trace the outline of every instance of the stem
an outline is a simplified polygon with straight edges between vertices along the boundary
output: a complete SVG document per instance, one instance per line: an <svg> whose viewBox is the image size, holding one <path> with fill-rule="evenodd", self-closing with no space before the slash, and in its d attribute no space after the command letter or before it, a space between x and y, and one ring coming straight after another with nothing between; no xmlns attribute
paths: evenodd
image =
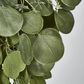
<svg viewBox="0 0 84 84"><path fill-rule="evenodd" d="M37 11L31 4L28 0L24 0L32 7L33 11L37 12Z"/></svg>

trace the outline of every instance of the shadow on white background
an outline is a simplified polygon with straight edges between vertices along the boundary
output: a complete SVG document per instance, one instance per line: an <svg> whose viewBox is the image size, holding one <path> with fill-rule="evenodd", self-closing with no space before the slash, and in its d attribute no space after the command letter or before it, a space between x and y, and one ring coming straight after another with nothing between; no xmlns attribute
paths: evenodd
<svg viewBox="0 0 84 84"><path fill-rule="evenodd" d="M75 24L72 32L69 34L68 35L62 34L63 41L65 46L65 52L64 56L60 61L56 63L54 69L52 71L52 78L47 81L47 84L84 84L84 0L82 0L82 2L78 5L80 6L77 6L73 12L73 13L75 20Z"/></svg>

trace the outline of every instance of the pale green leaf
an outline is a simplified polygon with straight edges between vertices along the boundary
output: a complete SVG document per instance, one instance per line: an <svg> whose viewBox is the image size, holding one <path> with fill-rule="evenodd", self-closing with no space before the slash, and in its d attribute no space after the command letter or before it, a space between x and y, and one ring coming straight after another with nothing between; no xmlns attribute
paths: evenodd
<svg viewBox="0 0 84 84"><path fill-rule="evenodd" d="M13 79L16 79L19 75L20 72L24 70L26 65L24 64L21 58L20 52L18 51L14 51L10 53L9 53L5 59L2 67L5 74L7 76Z"/></svg>
<svg viewBox="0 0 84 84"><path fill-rule="evenodd" d="M28 34L36 34L40 32L43 27L43 20L39 12L35 13L34 11L29 11L31 12L27 12L23 14L24 20L24 24L22 30L24 32Z"/></svg>
<svg viewBox="0 0 84 84"><path fill-rule="evenodd" d="M8 6L7 7L1 6L0 7L0 35L5 37L12 36L19 32L21 30L23 23L23 18L21 14L16 10Z"/></svg>
<svg viewBox="0 0 84 84"><path fill-rule="evenodd" d="M31 54L31 42L29 38L26 34L22 34L19 39L19 51L20 49L22 59L25 64L29 65L33 59L33 56Z"/></svg>

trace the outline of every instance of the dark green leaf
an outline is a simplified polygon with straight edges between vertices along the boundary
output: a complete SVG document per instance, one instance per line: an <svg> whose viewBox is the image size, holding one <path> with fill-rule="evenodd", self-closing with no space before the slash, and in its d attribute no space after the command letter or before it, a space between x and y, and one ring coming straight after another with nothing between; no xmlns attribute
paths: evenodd
<svg viewBox="0 0 84 84"><path fill-rule="evenodd" d="M66 34L71 32L74 25L74 19L72 13L69 11L65 11L67 10L60 9L60 11L59 9L57 13L56 10L54 15L55 19L55 22L57 26L57 27L61 32Z"/></svg>
<svg viewBox="0 0 84 84"><path fill-rule="evenodd" d="M68 10L74 10L75 8L75 6L73 7L66 6L61 0L58 0L59 4L63 9Z"/></svg>
<svg viewBox="0 0 84 84"><path fill-rule="evenodd" d="M22 27L23 23L23 18L21 14L14 9L8 6L8 7L1 6L0 9L0 35L2 36L9 37L7 36L12 36L19 32L19 31Z"/></svg>
<svg viewBox="0 0 84 84"><path fill-rule="evenodd" d="M54 65L54 63L46 64L42 64L35 60L31 63L31 64L28 69L29 69L32 74L32 75L37 76L44 76L50 72Z"/></svg>
<svg viewBox="0 0 84 84"><path fill-rule="evenodd" d="M37 12L36 14L34 11L29 11L31 12L27 12L23 14L24 18L24 24L22 30L24 32L28 34L36 34L40 32L43 27L43 20L40 14L40 13Z"/></svg>
<svg viewBox="0 0 84 84"><path fill-rule="evenodd" d="M20 52L18 51L14 51L10 53L9 53L5 59L5 60L2 67L5 74L7 76L13 79L16 79L19 75L19 73L25 69L25 65L22 60L21 57Z"/></svg>
<svg viewBox="0 0 84 84"><path fill-rule="evenodd" d="M77 6L80 2L82 0L61 0L65 5L69 7L73 7Z"/></svg>
<svg viewBox="0 0 84 84"><path fill-rule="evenodd" d="M27 70L24 70L24 71L20 73L19 77L15 80L14 84L26 84L30 83L30 80Z"/></svg>
<svg viewBox="0 0 84 84"><path fill-rule="evenodd" d="M43 78L37 77L32 77L31 80L30 84L46 84L45 80Z"/></svg>
<svg viewBox="0 0 84 84"><path fill-rule="evenodd" d="M25 64L30 65L31 61L33 60L33 56L31 54L31 42L29 38L26 34L22 34L20 37L19 42L19 49L21 53L22 59Z"/></svg>
<svg viewBox="0 0 84 84"><path fill-rule="evenodd" d="M50 71L49 73L42 77L45 79L48 79L52 77L52 75Z"/></svg>

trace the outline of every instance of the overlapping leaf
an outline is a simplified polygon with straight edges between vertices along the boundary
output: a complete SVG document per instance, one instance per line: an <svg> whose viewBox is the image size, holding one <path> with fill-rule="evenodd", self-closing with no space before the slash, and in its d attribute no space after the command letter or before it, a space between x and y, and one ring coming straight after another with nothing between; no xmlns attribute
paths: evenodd
<svg viewBox="0 0 84 84"><path fill-rule="evenodd" d="M73 7L77 6L80 2L82 0L61 0L66 6L70 7L74 8Z"/></svg>
<svg viewBox="0 0 84 84"><path fill-rule="evenodd" d="M59 34L58 30L57 30L54 28L46 28L48 29L44 29L41 33L42 35L46 35L55 36L59 38L60 39L62 39L60 34Z"/></svg>
<svg viewBox="0 0 84 84"><path fill-rule="evenodd" d="M44 76L50 72L54 65L54 63L44 64L39 63L38 61L34 60L29 67L29 69L32 74L32 75L37 76Z"/></svg>
<svg viewBox="0 0 84 84"><path fill-rule="evenodd" d="M56 0L60 3L59 4L63 9L68 10L74 10L75 8L75 6L72 7L71 5L71 7L64 4L61 0Z"/></svg>
<svg viewBox="0 0 84 84"><path fill-rule="evenodd" d="M19 75L19 73L25 69L25 65L22 60L21 57L20 52L18 51L14 51L9 54L7 56L3 64L3 70L6 76L10 77L8 78L16 79Z"/></svg>
<svg viewBox="0 0 84 84"><path fill-rule="evenodd" d="M23 14L24 18L24 24L22 30L24 32L28 34L36 34L40 32L43 27L43 20L39 12L35 13L34 11L29 11L31 12L27 12Z"/></svg>
<svg viewBox="0 0 84 84"><path fill-rule="evenodd" d="M28 0L31 4L32 5L34 6L36 10L40 11L42 16L48 16L52 14L53 13L53 9L51 3L48 2L50 1L44 0Z"/></svg>
<svg viewBox="0 0 84 84"><path fill-rule="evenodd" d="M55 36L56 34L51 34L53 33L58 33L59 32L54 32L50 31L53 32L50 34L47 32L47 34L39 34L39 35L33 46L33 48L32 52L34 56L35 59L41 63L45 64L46 63L52 63L57 61L63 56L64 50L64 46L62 41L59 37L58 39L58 36ZM57 34L58 35L60 34Z"/></svg>
<svg viewBox="0 0 84 84"><path fill-rule="evenodd" d="M29 38L26 34L22 34L19 39L19 51L20 49L22 59L25 64L29 65L33 59L33 56L31 54L31 42Z"/></svg>
<svg viewBox="0 0 84 84"><path fill-rule="evenodd" d="M24 70L24 71L20 73L19 77L14 81L14 84L26 84L30 83L30 80L27 70Z"/></svg>
<svg viewBox="0 0 84 84"><path fill-rule="evenodd" d="M57 13L56 10L54 15L55 19L55 22L57 26L57 27L61 32L66 34L71 32L72 28L73 30L74 23L74 19L72 13L69 11L65 11L67 10L60 9L60 11L59 9Z"/></svg>
<svg viewBox="0 0 84 84"><path fill-rule="evenodd" d="M1 6L0 9L0 35L5 37L12 36L19 32L19 31L22 27L23 23L23 18L21 14L19 12L12 8L8 6L7 7Z"/></svg>

